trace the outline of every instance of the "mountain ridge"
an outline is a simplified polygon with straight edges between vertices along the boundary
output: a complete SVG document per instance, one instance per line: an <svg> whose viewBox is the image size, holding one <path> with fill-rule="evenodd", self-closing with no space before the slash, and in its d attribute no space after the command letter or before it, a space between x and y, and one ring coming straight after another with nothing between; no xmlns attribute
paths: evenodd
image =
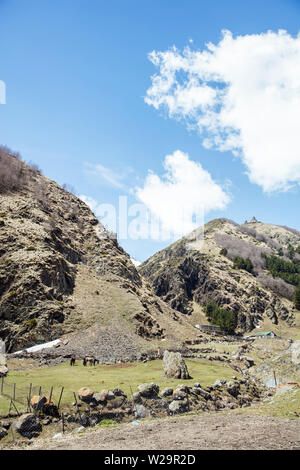
<svg viewBox="0 0 300 470"><path fill-rule="evenodd" d="M195 312L195 303L202 311L201 319L203 320L206 306L208 302L213 302L235 314L237 326L236 331L243 333L251 330L260 324L266 316L275 324L282 320L291 326L295 324L295 319L297 312L292 302L294 287L280 279L273 279L264 267L264 260L261 255L265 252L269 255L278 256L278 249L283 249L283 258L287 259L289 245L300 246L300 233L292 229L260 222L253 219L250 223L240 225L228 219L223 219L210 220L204 227L204 240L201 240L202 227L197 229L151 257L138 267L138 271L151 282L155 292L173 308L196 319ZM238 256L245 258L251 258L254 272L250 273L243 269L233 269L233 259ZM300 256L295 254L298 263Z"/></svg>
<svg viewBox="0 0 300 470"><path fill-rule="evenodd" d="M191 337L195 335L192 327L173 310L154 294L150 285L141 278L129 256L118 243L106 230L84 202L51 180L45 177L35 165L30 166L2 147L0 153L0 213L0 338L5 341L8 352L54 340L65 335L71 335L75 343L74 334L81 338L82 350L107 349L109 354L109 337L112 343L111 348L119 358L130 355L126 348L128 343L133 351L149 347L149 343L163 340L180 341L183 336ZM128 337L128 342L117 340L117 336Z"/></svg>

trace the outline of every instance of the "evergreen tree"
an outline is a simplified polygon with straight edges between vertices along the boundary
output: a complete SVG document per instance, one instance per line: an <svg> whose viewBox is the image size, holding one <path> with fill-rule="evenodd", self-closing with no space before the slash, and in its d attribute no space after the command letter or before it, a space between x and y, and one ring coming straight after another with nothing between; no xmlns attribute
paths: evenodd
<svg viewBox="0 0 300 470"><path fill-rule="evenodd" d="M293 300L294 302L294 304L297 310L300 310L300 286L299 284L295 291Z"/></svg>
<svg viewBox="0 0 300 470"><path fill-rule="evenodd" d="M209 321L214 325L218 326L225 332L229 334L233 334L237 325L235 315L230 311L221 308L214 302L207 302L205 309L206 315Z"/></svg>
<svg viewBox="0 0 300 470"><path fill-rule="evenodd" d="M288 251L289 255L288 255L290 259L294 259L295 254L295 250L291 244L289 244L288 249Z"/></svg>
<svg viewBox="0 0 300 470"><path fill-rule="evenodd" d="M247 258L245 259L239 256L236 256L233 260L233 268L236 269L242 269L247 271L251 273L253 270L253 264L249 258Z"/></svg>

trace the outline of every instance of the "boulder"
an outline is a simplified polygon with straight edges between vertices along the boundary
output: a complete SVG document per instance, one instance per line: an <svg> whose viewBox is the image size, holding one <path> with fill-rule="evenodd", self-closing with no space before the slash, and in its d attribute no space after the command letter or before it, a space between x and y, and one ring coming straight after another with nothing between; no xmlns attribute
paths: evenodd
<svg viewBox="0 0 300 470"><path fill-rule="evenodd" d="M226 386L227 392L234 397L238 397L237 396L239 393L240 387L238 383L237 382L229 381Z"/></svg>
<svg viewBox="0 0 300 470"><path fill-rule="evenodd" d="M42 430L42 426L41 425L38 417L33 414L29 413L30 414L25 414L19 417L13 424L13 426L14 430L24 437L30 438L38 436Z"/></svg>
<svg viewBox="0 0 300 470"><path fill-rule="evenodd" d="M101 404L103 404L105 400L103 400L103 397L101 393L94 393L93 396L92 400L96 405Z"/></svg>
<svg viewBox="0 0 300 470"><path fill-rule="evenodd" d="M226 380L221 380L217 379L215 382L210 388L213 390L217 388L219 388L226 384Z"/></svg>
<svg viewBox="0 0 300 470"><path fill-rule="evenodd" d="M30 404L34 410L42 410L47 401L47 398L44 396L32 396L30 400Z"/></svg>
<svg viewBox="0 0 300 470"><path fill-rule="evenodd" d="M255 365L255 362L253 358L249 356L243 356L241 359L244 361L245 365L249 368Z"/></svg>
<svg viewBox="0 0 300 470"><path fill-rule="evenodd" d="M161 395L163 397L169 396L173 395L173 389L171 388L166 388L162 390Z"/></svg>
<svg viewBox="0 0 300 470"><path fill-rule="evenodd" d="M125 403L126 399L124 396L118 396L113 399L108 401L107 404L107 408L110 409L116 409L122 407L123 404Z"/></svg>
<svg viewBox="0 0 300 470"><path fill-rule="evenodd" d="M173 393L173 399L176 400L185 400L183 399L187 398L187 393L179 389L176 389Z"/></svg>
<svg viewBox="0 0 300 470"><path fill-rule="evenodd" d="M173 400L169 405L169 409L173 414L182 413L186 412L188 409L188 404L187 400Z"/></svg>
<svg viewBox="0 0 300 470"><path fill-rule="evenodd" d="M4 365L2 366L0 366L0 377L6 377L8 373L8 368Z"/></svg>
<svg viewBox="0 0 300 470"><path fill-rule="evenodd" d="M170 351L165 351L163 358L164 375L169 378L184 379L189 379L191 378L188 371L187 367L180 353L168 352Z"/></svg>
<svg viewBox="0 0 300 470"><path fill-rule="evenodd" d="M137 404L135 407L135 418L139 419L148 418L152 415L150 413L149 411L146 407L141 404Z"/></svg>
<svg viewBox="0 0 300 470"><path fill-rule="evenodd" d="M55 417L58 417L59 415L59 411L57 407L52 400L51 401L49 397L46 397L46 401L44 405L42 410L44 414Z"/></svg>
<svg viewBox="0 0 300 470"><path fill-rule="evenodd" d="M151 382L153 383L145 383L138 386L138 390L141 396L145 398L155 398L158 396L159 390L159 386L155 383Z"/></svg>
<svg viewBox="0 0 300 470"><path fill-rule="evenodd" d="M8 432L5 428L0 427L0 440L7 436Z"/></svg>
<svg viewBox="0 0 300 470"><path fill-rule="evenodd" d="M188 394L189 392L190 394L191 388L191 387L186 386L188 385L181 384L177 386L176 389L177 390L179 390Z"/></svg>
<svg viewBox="0 0 300 470"><path fill-rule="evenodd" d="M210 393L203 389L198 387L194 387L193 390L194 393L198 395L203 397L203 398L207 400L211 399L211 397Z"/></svg>
<svg viewBox="0 0 300 470"><path fill-rule="evenodd" d="M117 388L116 387L113 391L114 395L117 396L125 396L123 397L127 398L127 396L121 389Z"/></svg>
<svg viewBox="0 0 300 470"><path fill-rule="evenodd" d="M0 421L0 428L5 428L7 431L10 427L10 422L8 421Z"/></svg>
<svg viewBox="0 0 300 470"><path fill-rule="evenodd" d="M114 392L109 390L107 394L106 395L106 400L111 400L115 399L115 395Z"/></svg>
<svg viewBox="0 0 300 470"><path fill-rule="evenodd" d="M132 395L132 399L134 403L140 403L141 401L141 396L140 392L136 392Z"/></svg>
<svg viewBox="0 0 300 470"><path fill-rule="evenodd" d="M93 391L92 391L88 388L87 387L83 387L78 390L78 393L79 399L87 403L91 402L93 398Z"/></svg>

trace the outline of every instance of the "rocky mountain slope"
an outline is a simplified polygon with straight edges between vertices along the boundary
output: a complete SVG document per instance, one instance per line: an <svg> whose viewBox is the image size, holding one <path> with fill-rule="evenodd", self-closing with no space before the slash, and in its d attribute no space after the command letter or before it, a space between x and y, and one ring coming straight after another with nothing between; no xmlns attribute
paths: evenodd
<svg viewBox="0 0 300 470"><path fill-rule="evenodd" d="M4 340L9 352L71 334L73 343L79 341L84 351L88 352L89 345L93 345L93 352L97 351L97 347L105 348L109 353L110 348L128 357L130 350L141 350L149 347L149 341L180 341L185 337L193 337L196 331L171 308L155 295L150 285L141 278L129 256L119 245L115 238L111 238L99 221L83 201L43 175L35 165L27 165L8 149L0 148L0 339Z"/></svg>
<svg viewBox="0 0 300 470"><path fill-rule="evenodd" d="M262 254L291 263L291 257L295 263L299 263L300 232L289 228L262 223L254 219L241 225L226 219L215 219L204 226L204 240L201 239L202 228L200 228L151 257L138 267L138 272L150 281L156 294L173 308L191 318L192 322L208 323L204 310L208 302L214 302L219 306L233 313L236 318L236 332L245 332L257 327L266 319L271 320L273 325L283 321L287 326L293 326L298 313L292 302L295 287L280 277L273 277L266 267L266 262ZM251 260L249 271L235 265L235 257Z"/></svg>

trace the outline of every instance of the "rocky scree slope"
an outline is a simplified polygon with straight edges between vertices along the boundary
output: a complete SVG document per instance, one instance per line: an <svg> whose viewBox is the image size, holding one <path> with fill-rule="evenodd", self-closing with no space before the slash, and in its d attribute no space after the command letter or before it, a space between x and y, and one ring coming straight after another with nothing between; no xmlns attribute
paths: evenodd
<svg viewBox="0 0 300 470"><path fill-rule="evenodd" d="M282 321L291 327L294 323L297 312L293 305L292 299L295 287L279 278L275 278L266 270L265 261L260 254L265 253L269 256L281 254L281 259L288 260L290 246L296 249L300 244L300 232L289 228L262 223L253 218L251 223L238 224L226 219L215 219L204 226L204 240L201 239L202 228L198 229L151 257L137 268L139 273L150 281L156 294L173 308L184 314L190 315L194 322L200 318L199 322L208 324L203 311L208 302L214 302L221 307L234 313L237 332L250 331L268 317L275 325ZM235 269L233 261L236 256L251 259L253 268L250 273L244 269ZM294 257L299 261L300 255L295 252Z"/></svg>
<svg viewBox="0 0 300 470"><path fill-rule="evenodd" d="M149 345L149 341L165 339L176 341L186 336L193 336L194 332L190 325L153 293L151 286L141 278L127 253L121 248L116 239L111 237L84 202L51 180L42 175L38 168L26 164L16 155L4 148L0 148L0 338L5 341L7 351L12 352L22 348L53 340L70 333L74 344L80 342L82 353L88 353L90 346L95 354L98 347L113 348L121 357Z"/></svg>

